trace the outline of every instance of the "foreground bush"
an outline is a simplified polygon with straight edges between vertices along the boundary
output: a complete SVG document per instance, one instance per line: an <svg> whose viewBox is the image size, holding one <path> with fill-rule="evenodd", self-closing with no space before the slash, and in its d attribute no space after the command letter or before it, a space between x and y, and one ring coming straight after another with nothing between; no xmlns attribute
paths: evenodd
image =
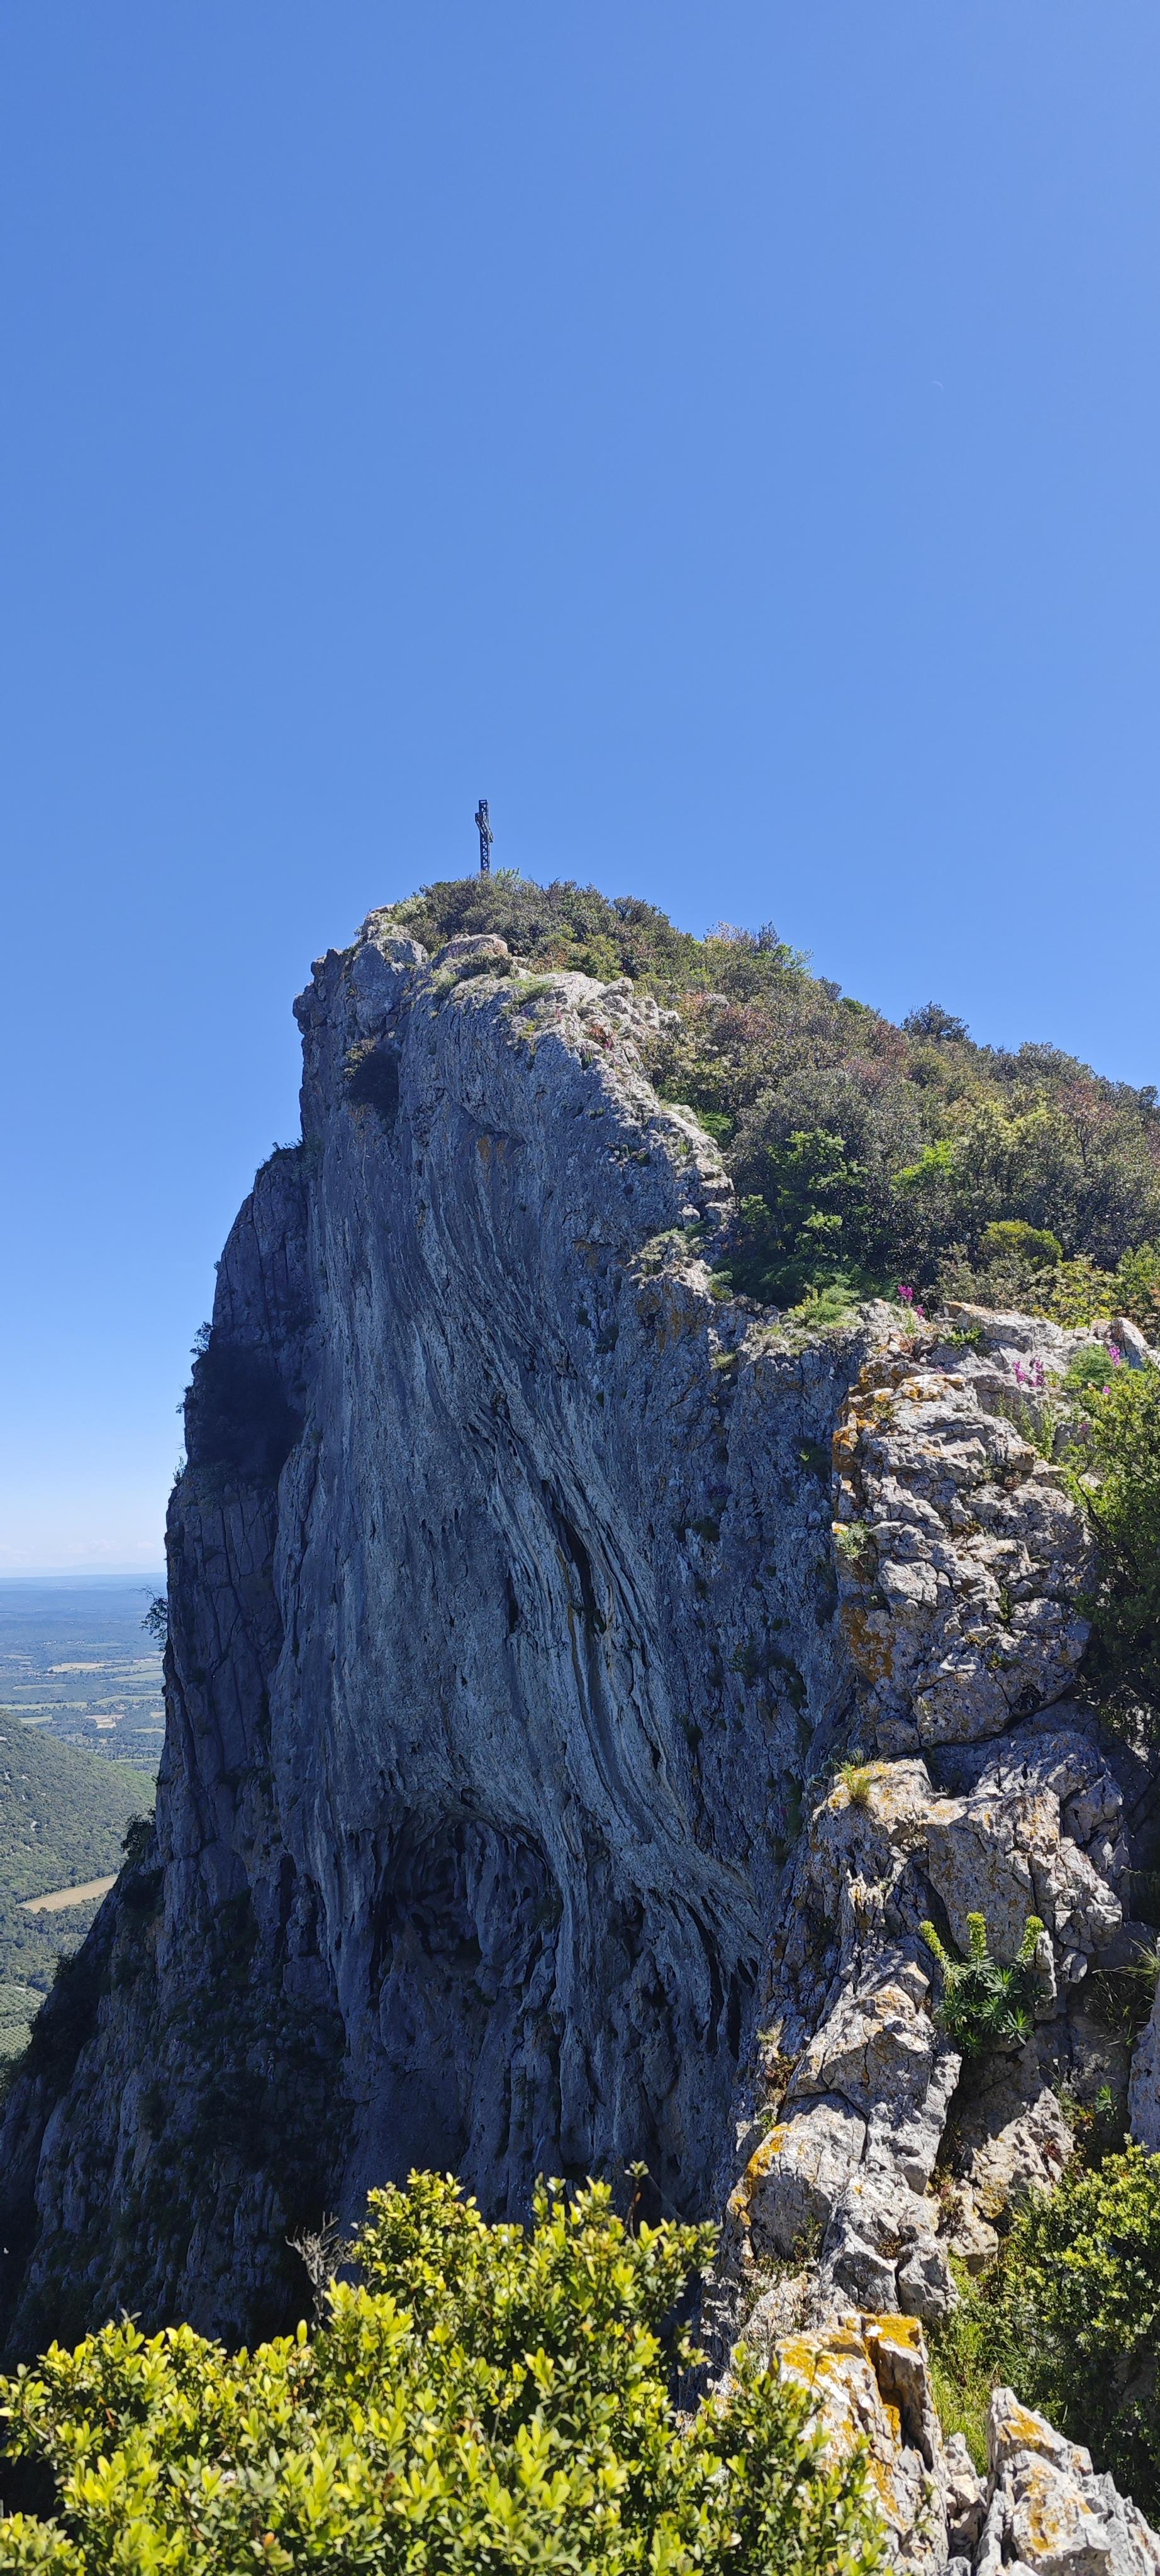
<svg viewBox="0 0 1160 2576"><path fill-rule="evenodd" d="M934 2336L934 2382L946 2429L964 2429L982 2465L982 2432L990 2386L1007 2383L1074 2440L1089 2446L1095 2459L1154 2521L1160 2516L1160 2414L1156 2380L1160 2365L1160 2158L1131 2145L1088 2170L1078 2161L1067 2169L1053 2193L1036 2195L1018 2216L996 2265L982 2282L963 2281L960 2310Z"/></svg>
<svg viewBox="0 0 1160 2576"><path fill-rule="evenodd" d="M671 2367L691 2358L682 2337L664 2334L688 2275L712 2255L712 2230L666 2225L632 2234L613 2213L608 2187L592 2183L569 2201L557 2184L539 2188L532 2230L486 2225L450 2178L414 2174L407 2188L376 2193L354 2252L360 2286L331 2283L323 2326L233 2357L183 2326L146 2341L129 2323L107 2327L70 2354L55 2346L35 2370L0 2385L11 2453L48 2462L57 2483L56 2519L0 2519L0 2568L233 2576L242 2569L398 2571L433 2576L536 2569L543 2576L646 2570L650 2576L791 2570L806 2576L851 2576L885 2564L880 2525L868 2496L862 2460L827 2456L807 2426L808 2400L749 2368L728 2401L681 2415L670 2397Z"/></svg>

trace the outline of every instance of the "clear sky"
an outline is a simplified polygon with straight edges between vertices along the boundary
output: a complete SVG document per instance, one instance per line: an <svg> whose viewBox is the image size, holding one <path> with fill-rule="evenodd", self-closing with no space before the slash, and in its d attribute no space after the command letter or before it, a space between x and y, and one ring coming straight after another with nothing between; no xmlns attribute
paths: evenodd
<svg viewBox="0 0 1160 2576"><path fill-rule="evenodd" d="M1052 1038L1125 1079L1158 1080L1160 10L1143 0L427 0L0 0L0 482L5 923L0 1569L155 1565L191 1337L211 1304L214 1259L258 1158L297 1128L293 992L372 905L474 864L473 805L490 796L498 862L650 896L688 926L770 919L849 989L896 1014L934 995L988 1039Z"/></svg>

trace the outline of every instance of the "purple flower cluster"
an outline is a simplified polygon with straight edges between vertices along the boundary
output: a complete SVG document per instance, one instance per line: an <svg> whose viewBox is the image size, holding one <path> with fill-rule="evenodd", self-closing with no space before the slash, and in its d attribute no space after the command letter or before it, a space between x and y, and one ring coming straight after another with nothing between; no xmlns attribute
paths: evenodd
<svg viewBox="0 0 1160 2576"><path fill-rule="evenodd" d="M925 1309L916 1299L914 1287L898 1282L896 1293L899 1299L903 1304L911 1308L916 1316L925 1320Z"/></svg>

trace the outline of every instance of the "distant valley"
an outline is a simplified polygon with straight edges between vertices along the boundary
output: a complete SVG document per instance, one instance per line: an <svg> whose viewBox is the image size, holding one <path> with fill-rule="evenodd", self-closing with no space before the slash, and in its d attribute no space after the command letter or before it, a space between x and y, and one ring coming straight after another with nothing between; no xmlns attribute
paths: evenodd
<svg viewBox="0 0 1160 2576"><path fill-rule="evenodd" d="M161 1573L119 1583L0 1579L0 1707L63 1741L154 1774L160 1759L164 1728L160 1652L142 1623L151 1597L165 1586Z"/></svg>
<svg viewBox="0 0 1160 2576"><path fill-rule="evenodd" d="M163 1731L159 1654L141 1622L154 1586L144 1582L122 1585L0 1581L0 2068L20 2053L38 2007L54 1980L58 1959L78 1948L99 1909L101 1894L30 1913L27 1900L104 1881L120 1866L122 1838L129 1820L151 1809Z"/></svg>

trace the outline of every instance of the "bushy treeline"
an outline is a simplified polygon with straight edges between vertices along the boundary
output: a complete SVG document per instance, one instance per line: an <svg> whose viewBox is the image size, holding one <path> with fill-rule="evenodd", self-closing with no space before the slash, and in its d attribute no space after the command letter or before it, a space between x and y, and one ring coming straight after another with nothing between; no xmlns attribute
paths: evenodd
<svg viewBox="0 0 1160 2576"><path fill-rule="evenodd" d="M897 1282L1037 1309L1077 1324L1122 1311L1160 1333L1160 1117L1155 1090L1107 1081L1058 1047L1028 1043L1013 1051L975 1045L962 1022L932 1003L897 1026L810 969L769 927L752 934L721 925L702 940L676 929L655 906L563 882L541 888L511 872L432 884L392 915L431 948L462 931L497 931L534 964L639 981L663 995L680 1015L658 1044L652 1069L662 1091L693 1106L718 1136L741 1198L741 1218L729 1270L735 1287L785 1307L844 1283L853 1294Z"/></svg>
<svg viewBox="0 0 1160 2576"><path fill-rule="evenodd" d="M711 2258L712 2230L669 2225L629 2232L598 2183L568 2198L560 2185L539 2188L533 2227L488 2226L450 2178L415 2174L407 2189L378 2192L352 2252L355 2280L330 2284L319 2328L236 2355L182 2327L145 2340L129 2322L109 2326L70 2354L55 2346L34 2371L0 2385L0 2408L16 2463L47 2464L56 2488L55 2511L0 2517L0 2567L83 2576L114 2570L232 2576L242 2569L424 2572L424 2576L505 2576L521 2568L546 2576L726 2576L871 2576L887 2555L863 2459L827 2451L808 2421L808 2399L774 2377L747 2370L727 2400L682 2412L672 2399L672 2371L692 2356L672 2321L688 2277Z"/></svg>

